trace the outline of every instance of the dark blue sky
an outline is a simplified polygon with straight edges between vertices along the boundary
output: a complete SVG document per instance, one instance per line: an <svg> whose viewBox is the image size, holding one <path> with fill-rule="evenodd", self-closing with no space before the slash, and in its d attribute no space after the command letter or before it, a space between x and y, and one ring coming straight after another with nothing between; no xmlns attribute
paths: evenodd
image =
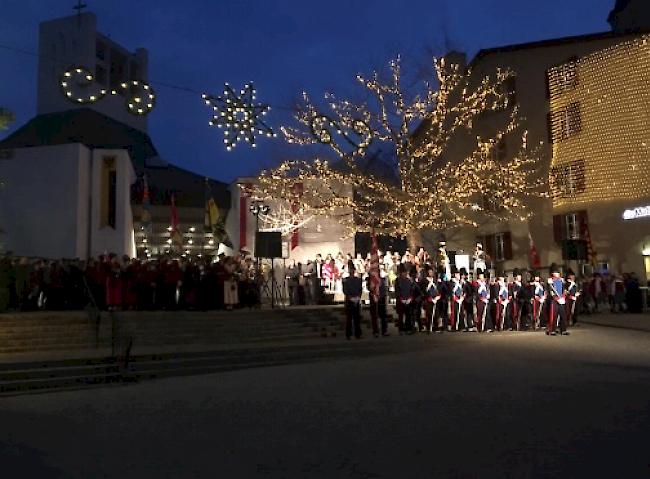
<svg viewBox="0 0 650 479"><path fill-rule="evenodd" d="M354 92L356 72L370 72L401 52L408 67L428 64L428 52L442 53L447 47L467 51L470 57L482 48L609 30L606 18L615 0L412 0L408 2L393 0L336 0L328 1L288 0L196 0L181 2L177 0L85 0L91 11L97 14L100 31L131 50L141 46L150 50L150 80L181 85L200 91L219 92L226 81L237 87L252 79L258 91L258 100L287 108L304 89L315 99L327 90L347 94ZM226 153L219 130L209 127L210 111L195 95L157 86L158 105L150 117L150 135L164 158L182 167L226 181L255 172L262 166L268 166L301 147L286 145L279 134L277 140L260 139L256 150L241 142L233 152ZM0 21L0 43L37 52L39 22L72 13L73 0L3 0ZM37 59L0 49L0 104L16 112L15 129L35 115ZM275 109L266 117L275 129L289 121L287 111Z"/></svg>

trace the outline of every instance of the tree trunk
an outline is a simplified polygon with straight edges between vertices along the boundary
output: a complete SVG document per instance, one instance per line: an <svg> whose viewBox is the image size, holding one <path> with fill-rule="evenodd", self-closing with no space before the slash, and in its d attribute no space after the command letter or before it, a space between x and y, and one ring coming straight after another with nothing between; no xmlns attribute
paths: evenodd
<svg viewBox="0 0 650 479"><path fill-rule="evenodd" d="M407 236L407 240L408 246L412 254L417 254L420 247L424 246L423 241L423 236L421 230L411 230Z"/></svg>

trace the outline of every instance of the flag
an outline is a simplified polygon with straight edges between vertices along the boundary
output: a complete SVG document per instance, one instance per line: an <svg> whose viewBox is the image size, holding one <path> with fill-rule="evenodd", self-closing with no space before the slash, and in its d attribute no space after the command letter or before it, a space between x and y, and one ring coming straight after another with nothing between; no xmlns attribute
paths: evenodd
<svg viewBox="0 0 650 479"><path fill-rule="evenodd" d="M297 214L300 210L300 199L303 193L303 183L295 183L293 186L293 193L296 199L291 204L291 209L292 213ZM299 228L296 227L291 234L291 250L295 249L299 244ZM299 224L297 220L294 220L294 226Z"/></svg>
<svg viewBox="0 0 650 479"><path fill-rule="evenodd" d="M530 231L528 235L529 237L529 262L530 266L534 269L539 269L541 266L541 262L535 245Z"/></svg>
<svg viewBox="0 0 650 479"><path fill-rule="evenodd" d="M141 224L143 229L147 235L151 233L152 226L151 207L150 197L147 179L146 174L143 177L143 190L142 201Z"/></svg>
<svg viewBox="0 0 650 479"><path fill-rule="evenodd" d="M371 248L369 276L370 280L369 291L376 301L378 300L380 291L380 273L379 264L378 245L377 238L373 229L371 233L372 244Z"/></svg>
<svg viewBox="0 0 650 479"><path fill-rule="evenodd" d="M234 247L225 229L225 223L221 216L216 202L212 196L207 178L206 177L205 201L205 215L204 226L205 232L209 232L213 234L214 241L217 245L221 243L230 248Z"/></svg>
<svg viewBox="0 0 650 479"><path fill-rule="evenodd" d="M182 249L182 236L179 227L179 221L177 209L175 203L175 197L172 193L171 200L171 230L170 237L172 241L171 246L180 250Z"/></svg>
<svg viewBox="0 0 650 479"><path fill-rule="evenodd" d="M584 237L587 243L587 258L590 264L596 269L597 263L597 251L596 251L591 238L590 231L588 224L585 224L584 229Z"/></svg>

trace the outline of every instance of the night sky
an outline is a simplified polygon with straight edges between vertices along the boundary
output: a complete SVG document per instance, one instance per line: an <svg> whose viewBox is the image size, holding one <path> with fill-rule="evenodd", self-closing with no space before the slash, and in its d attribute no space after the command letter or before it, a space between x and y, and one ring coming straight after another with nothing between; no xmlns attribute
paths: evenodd
<svg viewBox="0 0 650 479"><path fill-rule="evenodd" d="M180 1L85 0L98 19L99 30L132 51L139 46L149 49L149 77L158 94L158 105L149 118L150 134L162 157L184 168L225 181L254 173L262 167L272 165L301 147L288 145L280 138L259 140L257 150L242 142L229 154L223 146L221 132L208 126L211 110L202 103L200 96L156 85L160 81L200 91L219 93L225 81L236 87L253 80L258 91L258 100L276 106L266 118L279 133L279 125L290 122L288 108L304 89L315 99L332 90L342 96L353 96L356 86L355 73L368 72L385 64L398 53L402 54L405 66L416 70L428 65L431 52L440 54L449 49L466 51L470 59L478 49L609 30L606 19L615 2L607 0L413 0L404 3L393 0L274 1L270 0L204 0ZM38 50L38 22L72 14L73 0L3 0L0 20L0 43L34 52ZM22 125L35 115L37 58L0 49L0 105L13 110L17 118L14 129Z"/></svg>

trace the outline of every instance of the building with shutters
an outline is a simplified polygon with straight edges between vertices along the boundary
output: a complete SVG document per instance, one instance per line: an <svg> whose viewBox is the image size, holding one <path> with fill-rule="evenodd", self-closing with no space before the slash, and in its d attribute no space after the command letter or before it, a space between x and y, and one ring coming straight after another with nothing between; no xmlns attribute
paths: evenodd
<svg viewBox="0 0 650 479"><path fill-rule="evenodd" d="M613 31L480 50L468 64L474 81L478 82L487 75L493 75L498 68L511 70L517 75L509 86L512 97L525 121L529 144L541 144L543 157L538 173L550 179L556 189L573 190L587 187L597 188L613 179L610 165L600 171L586 166L592 151L606 151L612 138L604 138L602 134L590 135L585 130L596 127L592 115L598 115L605 124L615 116L622 129L628 121L635 125L646 117L638 113L644 108L645 94L626 100L635 103L635 108L624 112L618 108L606 112L596 100L589 113L577 99L569 101L570 95L586 94L589 87L581 88L570 94L568 90L576 79L571 77L572 66L584 58L628 42L640 41L650 25L650 12L643 0L618 1L609 18ZM567 197L559 201L555 198L532 199L529 204L536 215L526 222L513 221L507 222L487 221L478 228L462 227L444 232L450 249L472 252L476 242L480 241L494 261L494 268L508 270L527 267L532 236L544 270L554 263L568 265L579 272L589 260L584 255L590 235L596 262L615 270L635 271L640 277L646 276L642 251L650 251L641 241L619 243L637 259L629 260L605 246L612 242L610 235L604 236L605 230L595 226L599 213L577 197ZM475 122L475 131L485 136L507 121L508 111L487 113ZM464 158L475 144L475 132L451 145L447 159ZM580 137L590 138L590 148L583 157L568 158L571 154L567 147ZM626 150L618 160L621 166L627 163L631 174L635 175L640 164L636 157L642 150ZM515 154L519 147L517 134L500 144L496 155L505 157ZM644 80L635 74L627 78L611 77L609 88L618 90L616 95L622 96L624 89L617 86ZM644 206L643 196L634 196L621 182L628 181L619 178L617 185L610 184L638 206ZM646 67L644 62L634 63L631 57L624 67L635 73ZM626 132L617 138L622 144L630 138L631 132ZM639 185L646 177L636 175L632 184ZM602 82L604 73L611 74L609 65L598 80ZM620 224L622 212L620 210L615 224ZM562 84L555 83L559 77L564 79ZM588 172L586 177L581 176L580 171ZM551 95L559 99L552 103ZM570 256L585 259L571 260Z"/></svg>
<svg viewBox="0 0 650 479"><path fill-rule="evenodd" d="M650 195L650 90L650 35L645 35L558 66L549 71L551 128L554 139L550 175L553 209L554 241L565 246L566 252L579 255L586 250L598 262L618 271L634 271L650 280Z"/></svg>

